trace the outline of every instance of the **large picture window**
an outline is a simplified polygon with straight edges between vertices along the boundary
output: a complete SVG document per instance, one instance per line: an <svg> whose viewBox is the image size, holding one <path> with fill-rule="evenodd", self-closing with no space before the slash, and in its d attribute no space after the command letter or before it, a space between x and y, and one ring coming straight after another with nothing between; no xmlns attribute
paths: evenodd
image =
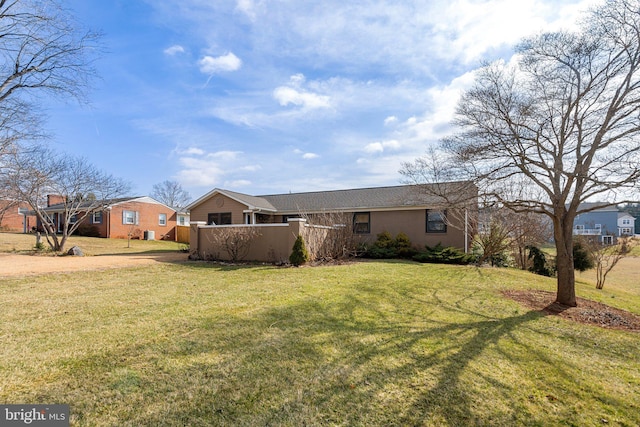
<svg viewBox="0 0 640 427"><path fill-rule="evenodd" d="M353 220L353 229L355 234L370 234L370 212L363 212L361 213L354 213Z"/></svg>
<svg viewBox="0 0 640 427"><path fill-rule="evenodd" d="M446 211L427 210L426 215L426 233L447 233L446 216Z"/></svg>
<svg viewBox="0 0 640 427"><path fill-rule="evenodd" d="M208 213L207 225L228 225L232 224L232 217L230 211L225 213Z"/></svg>

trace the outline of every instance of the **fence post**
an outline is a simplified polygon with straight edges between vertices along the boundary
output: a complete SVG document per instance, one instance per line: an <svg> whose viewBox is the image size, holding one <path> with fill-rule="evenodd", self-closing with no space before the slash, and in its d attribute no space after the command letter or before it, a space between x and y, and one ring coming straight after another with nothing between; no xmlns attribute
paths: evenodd
<svg viewBox="0 0 640 427"><path fill-rule="evenodd" d="M206 225L206 222L202 221L191 221L190 224L190 252L196 254L200 257L202 257L202 254L200 254L200 243L199 239L200 235L200 227Z"/></svg>

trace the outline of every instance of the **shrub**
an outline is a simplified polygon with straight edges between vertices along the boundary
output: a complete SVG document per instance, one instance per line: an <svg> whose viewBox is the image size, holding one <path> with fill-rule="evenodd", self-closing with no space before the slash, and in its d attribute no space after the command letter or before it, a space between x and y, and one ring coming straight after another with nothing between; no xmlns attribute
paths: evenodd
<svg viewBox="0 0 640 427"><path fill-rule="evenodd" d="M533 273L549 277L553 275L553 269L549 267L545 254L538 248L534 246L528 246L529 254L528 259L532 261L532 266L528 269Z"/></svg>
<svg viewBox="0 0 640 427"><path fill-rule="evenodd" d="M413 256L412 259L419 262L428 263L433 263L454 264L463 265L468 264L474 261L474 256L465 253L460 249L453 247L443 247L440 243L434 247L425 246L425 250Z"/></svg>
<svg viewBox="0 0 640 427"><path fill-rule="evenodd" d="M409 238L404 232L400 232L394 240L394 244L397 252L397 256L401 258L410 259L417 254L417 250L413 247Z"/></svg>
<svg viewBox="0 0 640 427"><path fill-rule="evenodd" d="M302 235L298 235L292 249L292 253L290 255L289 260L294 266L298 266L306 263L309 259L309 255Z"/></svg>
<svg viewBox="0 0 640 427"><path fill-rule="evenodd" d="M404 233L400 232L394 239L388 231L383 231L377 235L377 240L372 245L367 248L364 256L369 258L380 259L404 258L411 259L417 252L412 246L409 237Z"/></svg>
<svg viewBox="0 0 640 427"><path fill-rule="evenodd" d="M77 229L75 234L79 236L92 237L100 237L100 233L98 228L94 225L85 224L81 224Z"/></svg>
<svg viewBox="0 0 640 427"><path fill-rule="evenodd" d="M574 241L573 248L574 268L581 272L594 268L594 260L587 247L582 240L578 239L579 240Z"/></svg>

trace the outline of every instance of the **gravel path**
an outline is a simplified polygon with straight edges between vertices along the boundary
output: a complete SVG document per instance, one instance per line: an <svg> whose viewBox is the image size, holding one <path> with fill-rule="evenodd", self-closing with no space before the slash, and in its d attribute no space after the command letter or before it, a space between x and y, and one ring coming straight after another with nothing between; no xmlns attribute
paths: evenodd
<svg viewBox="0 0 640 427"><path fill-rule="evenodd" d="M4 253L0 253L0 277L8 277L66 272L98 270L138 266L164 262L179 262L187 260L187 253L165 252L163 253L151 253L124 255L105 255L78 257L70 256L40 256Z"/></svg>

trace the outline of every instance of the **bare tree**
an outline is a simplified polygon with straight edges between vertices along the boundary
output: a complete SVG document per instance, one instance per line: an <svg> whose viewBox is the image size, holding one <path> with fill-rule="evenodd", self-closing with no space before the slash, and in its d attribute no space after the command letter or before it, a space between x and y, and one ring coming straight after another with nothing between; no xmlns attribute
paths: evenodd
<svg viewBox="0 0 640 427"><path fill-rule="evenodd" d="M576 306L572 229L575 216L583 211L583 202L598 198L611 205L628 200L623 194L637 188L640 177L640 119L640 0L609 0L604 5L591 10L578 33L561 32L544 34L526 39L517 46L517 61L513 64L497 63L489 64L477 72L475 85L463 95L458 105L454 122L460 131L444 140L441 145L447 175L472 180L486 196L515 211L537 212L547 215L552 222L557 255L557 303L569 306ZM413 163L403 169L409 173L420 170L420 164Z"/></svg>
<svg viewBox="0 0 640 427"><path fill-rule="evenodd" d="M480 225L474 242L482 247L486 256L489 249L489 257L494 249L499 253L509 249L512 255L515 266L524 270L528 269L530 263L529 250L530 246L539 246L552 240L551 224L545 216L531 212L517 212L501 207L484 207L480 214Z"/></svg>
<svg viewBox="0 0 640 427"><path fill-rule="evenodd" d="M596 274L596 289L603 289L608 273L617 265L620 260L629 254L637 242L628 237L619 237L615 246L605 245L596 239L584 239L583 243L593 262Z"/></svg>
<svg viewBox="0 0 640 427"><path fill-rule="evenodd" d="M68 10L63 9L56 0L0 0L0 163L3 156L17 149L17 145L20 141L37 139L44 136L41 130L36 106L38 97L46 93L71 97L81 100L85 99L90 79L95 74L91 64L92 58L98 50L97 41L99 37L96 33L82 31Z"/></svg>
<svg viewBox="0 0 640 427"><path fill-rule="evenodd" d="M474 238L473 244L476 248L480 249L481 253L477 264L482 264L489 262L492 266L496 265L496 261L511 247L510 231L506 224L500 221L496 217L492 217L488 222L483 224Z"/></svg>
<svg viewBox="0 0 640 427"><path fill-rule="evenodd" d="M188 205L191 200L190 194L185 190L182 187L178 182L166 180L161 183L154 185L151 193L151 197L177 210L182 210Z"/></svg>
<svg viewBox="0 0 640 427"><path fill-rule="evenodd" d="M250 225L244 226L238 226L230 227L222 226L217 228L213 234L206 236L209 241L225 251L233 263L244 259L248 253L254 240L261 235L259 229Z"/></svg>
<svg viewBox="0 0 640 427"><path fill-rule="evenodd" d="M314 227L325 227L324 233L312 229L308 229L303 236L312 259L336 259L345 258L355 254L358 244L360 241L359 236L353 232L353 214L344 212L334 211L327 211L311 214L304 212L299 213L300 217L306 219L308 224Z"/></svg>
<svg viewBox="0 0 640 427"><path fill-rule="evenodd" d="M2 183L11 191L15 199L22 200L30 204L34 210L52 250L63 251L67 239L82 223L85 218L105 208L111 199L123 196L129 189L129 185L123 181L97 169L83 158L59 155L49 149L38 147L27 152L23 151L12 156L10 161L0 170ZM46 200L48 195L60 195L60 203L55 210L56 218L52 209L47 207Z"/></svg>

